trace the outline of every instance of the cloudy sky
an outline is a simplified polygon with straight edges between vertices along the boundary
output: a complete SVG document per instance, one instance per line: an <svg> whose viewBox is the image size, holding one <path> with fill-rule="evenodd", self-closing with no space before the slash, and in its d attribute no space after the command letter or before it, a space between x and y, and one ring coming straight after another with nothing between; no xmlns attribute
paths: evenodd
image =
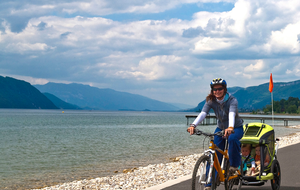
<svg viewBox="0 0 300 190"><path fill-rule="evenodd" d="M275 82L286 82L300 79L300 0L294 0L141 0L29 0L25 1L13 0L0 1L0 75L9 76L35 84L44 84L48 82L69 83L80 83L102 88L109 88L120 91L143 95L160 101L187 104L195 106L208 94L210 81L214 78L220 77L226 79L229 87L238 86L245 87L267 83L271 72Z"/></svg>

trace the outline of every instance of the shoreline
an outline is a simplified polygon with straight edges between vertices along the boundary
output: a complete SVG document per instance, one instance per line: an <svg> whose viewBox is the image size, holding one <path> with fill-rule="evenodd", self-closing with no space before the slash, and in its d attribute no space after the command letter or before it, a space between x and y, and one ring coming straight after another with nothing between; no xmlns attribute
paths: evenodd
<svg viewBox="0 0 300 190"><path fill-rule="evenodd" d="M124 173L119 174L105 177L101 177L88 180L84 179L85 180L74 181L56 185L49 187L40 188L40 190L66 190L83 189L90 190L94 189L101 190L106 190L121 189L125 190L140 189L144 189L148 190L155 189L159 189L178 183L183 179L185 179L191 176L195 163L202 154L194 154L192 155L184 156L180 156L172 159L172 162L167 163L153 164L143 167L128 169L123 170ZM279 149L291 145L300 143L300 132L295 132L297 133L290 134L286 136L276 137L280 139L279 144ZM291 127L300 129L300 126L289 126Z"/></svg>

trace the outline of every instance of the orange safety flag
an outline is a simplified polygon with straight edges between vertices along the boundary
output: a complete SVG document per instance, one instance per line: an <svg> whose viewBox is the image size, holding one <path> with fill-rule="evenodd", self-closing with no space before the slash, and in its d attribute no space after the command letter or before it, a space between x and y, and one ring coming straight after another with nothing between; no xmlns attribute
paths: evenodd
<svg viewBox="0 0 300 190"><path fill-rule="evenodd" d="M271 94L273 90L273 85L272 72L270 76L269 89L269 90Z"/></svg>

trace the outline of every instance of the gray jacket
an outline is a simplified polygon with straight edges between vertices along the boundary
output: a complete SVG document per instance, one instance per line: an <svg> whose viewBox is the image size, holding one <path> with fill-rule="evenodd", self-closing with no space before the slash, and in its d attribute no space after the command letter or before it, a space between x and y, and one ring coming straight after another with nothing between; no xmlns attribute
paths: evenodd
<svg viewBox="0 0 300 190"><path fill-rule="evenodd" d="M231 95L232 94L227 93L222 104L220 104L216 101L210 101L206 102L202 109L203 112L209 113L210 109L213 109L218 120L218 128L223 129L224 129L228 128L229 122L229 112L233 112L237 115L235 115L235 120L234 127L239 127L243 125L243 120L239 117L238 112L238 102L236 98Z"/></svg>

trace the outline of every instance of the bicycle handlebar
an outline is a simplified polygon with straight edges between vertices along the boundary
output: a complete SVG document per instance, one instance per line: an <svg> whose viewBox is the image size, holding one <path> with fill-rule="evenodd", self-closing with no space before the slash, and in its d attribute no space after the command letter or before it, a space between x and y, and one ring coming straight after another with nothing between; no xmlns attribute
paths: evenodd
<svg viewBox="0 0 300 190"><path fill-rule="evenodd" d="M198 135L202 135L210 137L213 136L224 136L225 134L225 130L220 131L215 133L207 133L195 128L194 131L195 129L195 133L194 134ZM234 131L231 132L234 133Z"/></svg>
<svg viewBox="0 0 300 190"><path fill-rule="evenodd" d="M196 132L194 134L198 135L202 135L210 137L213 136L224 136L225 132L224 130L214 133L207 133L202 131L198 129L194 129L195 131Z"/></svg>

